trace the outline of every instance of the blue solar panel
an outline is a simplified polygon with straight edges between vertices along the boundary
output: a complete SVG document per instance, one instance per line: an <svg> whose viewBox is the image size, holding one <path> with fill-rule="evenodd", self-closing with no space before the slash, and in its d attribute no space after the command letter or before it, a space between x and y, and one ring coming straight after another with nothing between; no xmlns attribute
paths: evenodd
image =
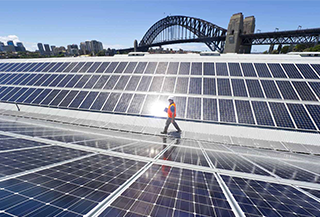
<svg viewBox="0 0 320 217"><path fill-rule="evenodd" d="M66 96L61 102L59 105L59 107L68 107L68 106L75 97L79 92L80 91L75 91L73 90L69 92Z"/></svg>
<svg viewBox="0 0 320 217"><path fill-rule="evenodd" d="M50 70L47 71L50 72L54 72L60 67L62 67L60 66L64 63L61 62L56 63Z"/></svg>
<svg viewBox="0 0 320 217"><path fill-rule="evenodd" d="M6 101L13 96L11 95L13 94L20 90L20 88L15 87L11 89L10 88L10 92L9 90L6 95L4 95L1 99L2 101Z"/></svg>
<svg viewBox="0 0 320 217"><path fill-rule="evenodd" d="M318 101L314 94L313 94L311 90L307 84L306 82L292 82L298 93L301 99L307 101Z"/></svg>
<svg viewBox="0 0 320 217"><path fill-rule="evenodd" d="M93 73L96 72L96 71L98 68L102 63L100 62L96 62L92 64L90 68L89 68L87 72L89 73Z"/></svg>
<svg viewBox="0 0 320 217"><path fill-rule="evenodd" d="M296 64L296 65L302 74L306 79L319 79L319 78L312 68L311 69L310 65L306 64Z"/></svg>
<svg viewBox="0 0 320 217"><path fill-rule="evenodd" d="M96 63L95 64L97 65L93 65L89 70L89 73L92 69L93 71L95 67L97 67L98 64L100 66L94 71L91 72L102 73L104 73L106 69L109 65L111 63L107 62L103 62L102 64Z"/></svg>
<svg viewBox="0 0 320 217"><path fill-rule="evenodd" d="M284 99L300 100L299 99L297 95L290 82L288 81L276 81L277 84L279 88Z"/></svg>
<svg viewBox="0 0 320 217"><path fill-rule="evenodd" d="M112 90L119 79L121 77L118 75L111 75L110 79L109 79L103 88L104 89Z"/></svg>
<svg viewBox="0 0 320 217"><path fill-rule="evenodd" d="M248 90L250 97L264 98L264 97L260 84L258 80L248 80L247 78L246 82Z"/></svg>
<svg viewBox="0 0 320 217"><path fill-rule="evenodd" d="M315 127L312 122L309 116L303 106L304 105L298 104L287 104L288 107L293 118L295 122L297 127L301 129L306 129L315 130Z"/></svg>
<svg viewBox="0 0 320 217"><path fill-rule="evenodd" d="M116 112L120 112L124 113L126 112L130 102L131 102L131 100L133 96L133 94L125 93L123 93L114 111Z"/></svg>
<svg viewBox="0 0 320 217"><path fill-rule="evenodd" d="M233 91L233 95L235 96L246 97L248 96L244 81L243 79L231 79L232 87Z"/></svg>
<svg viewBox="0 0 320 217"><path fill-rule="evenodd" d="M245 77L257 77L257 75L253 66L252 63L241 63L241 68L242 66L243 73Z"/></svg>
<svg viewBox="0 0 320 217"><path fill-rule="evenodd" d="M268 65L272 74L274 78L287 78L287 77L284 72L281 66L279 65L281 64L269 63Z"/></svg>
<svg viewBox="0 0 320 217"><path fill-rule="evenodd" d="M232 96L231 92L230 81L229 79L225 79L219 78L217 79L218 91L218 95L231 96Z"/></svg>
<svg viewBox="0 0 320 217"><path fill-rule="evenodd" d="M189 94L197 94L201 95L202 93L202 78L190 78L189 90Z"/></svg>
<svg viewBox="0 0 320 217"><path fill-rule="evenodd" d="M251 124L255 124L254 118L252 113L251 106L249 101L235 100L236 110L237 111L238 123Z"/></svg>
<svg viewBox="0 0 320 217"><path fill-rule="evenodd" d="M295 188L287 185L282 185L278 184L240 178L226 176L222 176L223 179L246 216L254 217L255 216L316 216L319 211L319 203L301 192Z"/></svg>
<svg viewBox="0 0 320 217"><path fill-rule="evenodd" d="M219 100L219 108L220 118L220 122L236 122L234 107L233 102L232 100L220 99Z"/></svg>
<svg viewBox="0 0 320 217"><path fill-rule="evenodd" d="M141 78L141 76L132 76L129 81L128 85L126 86L125 90L133 91L136 90L137 87Z"/></svg>
<svg viewBox="0 0 320 217"><path fill-rule="evenodd" d="M252 101L252 105L255 115L257 124L260 125L274 126L273 120L266 102L264 102Z"/></svg>
<svg viewBox="0 0 320 217"><path fill-rule="evenodd" d="M113 73L118 64L118 62L111 62L107 69L106 69L105 73Z"/></svg>
<svg viewBox="0 0 320 217"><path fill-rule="evenodd" d="M72 72L77 72L82 68L85 63L86 62L81 62L77 64L71 71Z"/></svg>
<svg viewBox="0 0 320 217"><path fill-rule="evenodd" d="M230 76L242 76L241 68L240 67L239 63L228 63L229 68Z"/></svg>
<svg viewBox="0 0 320 217"><path fill-rule="evenodd" d="M281 96L278 90L274 81L270 80L261 80L261 83L267 98L270 98L281 99Z"/></svg>
<svg viewBox="0 0 320 217"><path fill-rule="evenodd" d="M83 109L89 109L99 93L97 92L91 92L85 97L83 97L83 101L80 105L80 108ZM77 102L81 100L81 98L77 99L77 97L72 104L71 103L70 107L75 107L77 106ZM82 91L81 93L83 93Z"/></svg>
<svg viewBox="0 0 320 217"><path fill-rule="evenodd" d="M40 103L44 105L49 105L49 104L56 96L60 91L61 90L52 90L52 92L46 96L42 102Z"/></svg>
<svg viewBox="0 0 320 217"><path fill-rule="evenodd" d="M93 88L96 89L102 89L105 85L107 81L108 81L110 76L108 75L104 75L100 76L100 77L98 81L97 80Z"/></svg>
<svg viewBox="0 0 320 217"><path fill-rule="evenodd" d="M205 61L204 66L204 70L203 68L204 74L205 75L215 75L215 72L214 63L206 63Z"/></svg>
<svg viewBox="0 0 320 217"><path fill-rule="evenodd" d="M100 110L106 101L109 95L109 93L107 92L101 92L95 100L90 109L93 110Z"/></svg>
<svg viewBox="0 0 320 217"><path fill-rule="evenodd" d="M203 78L203 94L208 95L216 95L216 87L215 78Z"/></svg>
<svg viewBox="0 0 320 217"><path fill-rule="evenodd" d="M319 130L320 128L320 106L318 105L306 105L306 107L310 114L316 124Z"/></svg>
<svg viewBox="0 0 320 217"><path fill-rule="evenodd" d="M81 91L75 96L77 97L74 97L69 105L69 107L74 108L78 108L83 101L86 97L88 93L88 91Z"/></svg>
<svg viewBox="0 0 320 217"><path fill-rule="evenodd" d="M70 63L71 62L67 62L63 63L60 67L57 68L55 72L63 72L65 69Z"/></svg>
<svg viewBox="0 0 320 217"><path fill-rule="evenodd" d="M145 99L145 95L141 94L135 94L131 102L130 106L128 110L128 113L139 114L140 114L140 113L144 99Z"/></svg>
<svg viewBox="0 0 320 217"><path fill-rule="evenodd" d="M52 106L58 106L61 102L66 96L69 92L69 90L61 90L59 93L49 105Z"/></svg>
<svg viewBox="0 0 320 217"><path fill-rule="evenodd" d="M124 90L124 89L128 82L130 78L130 76L121 76L116 85L114 88L116 90Z"/></svg>
<svg viewBox="0 0 320 217"><path fill-rule="evenodd" d="M303 78L300 73L297 69L294 64L282 64L282 65L286 72L289 78Z"/></svg>
<svg viewBox="0 0 320 217"><path fill-rule="evenodd" d="M202 63L193 62L191 66L191 75L202 75Z"/></svg>
<svg viewBox="0 0 320 217"><path fill-rule="evenodd" d="M284 104L282 103L269 102L270 107L276 123L278 125L276 126L282 127L295 128L292 120Z"/></svg>

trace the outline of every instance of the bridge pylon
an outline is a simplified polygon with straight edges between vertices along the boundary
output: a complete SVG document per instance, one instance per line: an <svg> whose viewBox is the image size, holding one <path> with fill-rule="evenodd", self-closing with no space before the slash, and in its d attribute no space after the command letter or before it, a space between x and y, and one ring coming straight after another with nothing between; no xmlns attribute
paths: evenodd
<svg viewBox="0 0 320 217"><path fill-rule="evenodd" d="M247 17L243 20L243 14L241 13L237 13L232 16L229 23L227 33L225 48L224 49L224 53L250 53L251 51L251 45L242 45L242 40L240 36L242 35L249 34L253 34L255 29L255 20L254 16Z"/></svg>

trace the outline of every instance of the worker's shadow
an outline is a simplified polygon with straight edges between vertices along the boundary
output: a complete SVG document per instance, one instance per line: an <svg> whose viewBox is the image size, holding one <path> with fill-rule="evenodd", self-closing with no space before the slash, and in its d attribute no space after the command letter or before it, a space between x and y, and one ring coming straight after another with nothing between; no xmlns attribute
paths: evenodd
<svg viewBox="0 0 320 217"><path fill-rule="evenodd" d="M171 131L173 132L169 132L168 135L170 137L176 139L181 139L181 133L176 131Z"/></svg>

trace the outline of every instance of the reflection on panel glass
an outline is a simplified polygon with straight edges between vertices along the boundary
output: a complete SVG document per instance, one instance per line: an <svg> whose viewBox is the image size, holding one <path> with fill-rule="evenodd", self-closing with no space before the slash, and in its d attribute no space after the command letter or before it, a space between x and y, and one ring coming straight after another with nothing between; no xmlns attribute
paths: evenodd
<svg viewBox="0 0 320 217"><path fill-rule="evenodd" d="M175 85L176 79L176 77L165 77L163 85L162 92L167 93L173 93Z"/></svg>
<svg viewBox="0 0 320 217"><path fill-rule="evenodd" d="M189 97L188 99L187 114L187 118L190 119L195 119L200 120L201 118L201 98L193 98Z"/></svg>
<svg viewBox="0 0 320 217"><path fill-rule="evenodd" d="M182 75L189 75L190 73L190 63L186 62L182 62L180 63L179 74Z"/></svg>
<svg viewBox="0 0 320 217"><path fill-rule="evenodd" d="M102 109L102 111L107 111L112 112L119 99L121 94L119 93L111 93L108 98L108 99L104 105Z"/></svg>
<svg viewBox="0 0 320 217"><path fill-rule="evenodd" d="M154 74L156 66L157 66L157 63L155 62L149 62L146 68L145 73L146 74Z"/></svg>
<svg viewBox="0 0 320 217"><path fill-rule="evenodd" d="M175 97L174 101L175 99L176 109L177 109L176 114L178 118L183 118L185 117L186 105L186 97Z"/></svg>
<svg viewBox="0 0 320 217"><path fill-rule="evenodd" d="M109 95L109 93L107 92L101 92L95 100L90 109L93 110L100 110L106 101Z"/></svg>
<svg viewBox="0 0 320 217"><path fill-rule="evenodd" d="M159 115L155 112L159 109L156 107L159 107L158 102L158 95L147 95L147 96L144 103L143 107L142 112L141 114L146 115ZM160 110L162 110L166 107L164 107Z"/></svg>
<svg viewBox="0 0 320 217"><path fill-rule="evenodd" d="M178 69L179 65L179 63L175 62L170 62L169 65L168 69L167 74L177 74Z"/></svg>
<svg viewBox="0 0 320 217"><path fill-rule="evenodd" d="M147 63L148 62L139 62L135 69L134 73L137 74L142 74L144 71L146 67Z"/></svg>
<svg viewBox="0 0 320 217"><path fill-rule="evenodd" d="M126 112L129 105L133 96L133 94L125 93L123 93L115 109L113 110L116 112L124 112L122 113Z"/></svg>
<svg viewBox="0 0 320 217"><path fill-rule="evenodd" d="M130 113L136 114L140 114L141 109L145 98L145 95L141 94L135 94L130 104L130 106L127 112Z"/></svg>
<svg viewBox="0 0 320 217"><path fill-rule="evenodd" d="M127 67L124 71L124 73L128 73L129 74L133 73L134 70L137 64L137 62L129 62L129 63Z"/></svg>
<svg viewBox="0 0 320 217"><path fill-rule="evenodd" d="M189 78L182 77L178 77L176 84L175 94L176 93L182 93L186 94L188 90L188 84Z"/></svg>
<svg viewBox="0 0 320 217"><path fill-rule="evenodd" d="M141 76L132 76L128 84L125 89L125 90L132 91L136 90L137 87L141 78Z"/></svg>
<svg viewBox="0 0 320 217"><path fill-rule="evenodd" d="M162 77L154 77L151 84L149 91L150 92L160 92L164 78L165 77L160 76Z"/></svg>
<svg viewBox="0 0 320 217"><path fill-rule="evenodd" d="M165 74L167 69L168 63L169 62L159 62L156 72L156 74Z"/></svg>
<svg viewBox="0 0 320 217"><path fill-rule="evenodd" d="M148 91L149 89L149 88L152 78L151 76L143 76L141 80L137 89L137 91Z"/></svg>

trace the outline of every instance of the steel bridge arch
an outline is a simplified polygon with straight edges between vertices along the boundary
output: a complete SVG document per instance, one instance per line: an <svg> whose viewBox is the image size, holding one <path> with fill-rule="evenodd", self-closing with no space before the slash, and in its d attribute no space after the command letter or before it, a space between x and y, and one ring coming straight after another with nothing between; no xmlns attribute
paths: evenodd
<svg viewBox="0 0 320 217"><path fill-rule="evenodd" d="M191 32L198 37L198 42L202 42L206 44L212 51L217 50L220 52L222 52L224 48L226 33L227 35L227 30L223 28L204 20L197 18L185 16L168 16L160 20L150 27L143 37L139 44L139 47L152 47L154 43L153 43L157 36L163 31L167 28L174 26L180 26L185 28ZM181 40L181 43L187 43L191 41L185 40ZM201 38L207 39L212 38L210 41L206 40L201 41Z"/></svg>

